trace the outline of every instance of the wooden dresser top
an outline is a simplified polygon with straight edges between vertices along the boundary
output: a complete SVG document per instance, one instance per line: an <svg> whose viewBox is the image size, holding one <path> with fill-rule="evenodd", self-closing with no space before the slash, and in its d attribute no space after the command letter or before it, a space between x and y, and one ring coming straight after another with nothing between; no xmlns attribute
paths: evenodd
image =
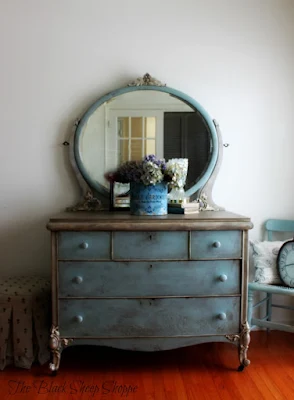
<svg viewBox="0 0 294 400"><path fill-rule="evenodd" d="M196 214L183 215L181 214L170 214L163 216L135 216L127 212L120 211L116 212L103 211L99 212L87 212L82 211L78 212L64 212L51 217L46 227L51 231L72 230L82 231L95 230L102 231L111 230L143 231L146 230L174 231L185 230L226 230L237 229L248 230L253 227L250 218L227 211L203 211Z"/></svg>

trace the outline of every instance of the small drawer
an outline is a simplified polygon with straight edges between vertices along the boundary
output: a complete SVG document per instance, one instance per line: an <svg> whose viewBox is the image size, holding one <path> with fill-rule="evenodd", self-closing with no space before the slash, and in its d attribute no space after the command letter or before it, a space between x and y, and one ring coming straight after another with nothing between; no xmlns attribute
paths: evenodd
<svg viewBox="0 0 294 400"><path fill-rule="evenodd" d="M224 260L222 261L194 261L164 262L83 262L59 262L59 297L130 297L143 296L147 297L158 296L191 296L214 295L240 295L240 276L241 272L240 261L236 260Z"/></svg>
<svg viewBox="0 0 294 400"><path fill-rule="evenodd" d="M144 259L148 260L151 259L155 260L174 259L188 259L188 232L153 232L114 232L114 259Z"/></svg>
<svg viewBox="0 0 294 400"><path fill-rule="evenodd" d="M240 297L223 297L221 298L179 298L157 299L115 299L59 300L59 323L61 336L70 337L101 337L106 338L127 337L168 337L225 334L235 334L239 332L240 309Z"/></svg>
<svg viewBox="0 0 294 400"><path fill-rule="evenodd" d="M242 253L242 236L241 231L193 231L191 237L191 255L192 259L203 259L226 258L240 258Z"/></svg>
<svg viewBox="0 0 294 400"><path fill-rule="evenodd" d="M64 260L68 259L72 260L105 259L110 259L110 232L60 232L58 239L58 260Z"/></svg>

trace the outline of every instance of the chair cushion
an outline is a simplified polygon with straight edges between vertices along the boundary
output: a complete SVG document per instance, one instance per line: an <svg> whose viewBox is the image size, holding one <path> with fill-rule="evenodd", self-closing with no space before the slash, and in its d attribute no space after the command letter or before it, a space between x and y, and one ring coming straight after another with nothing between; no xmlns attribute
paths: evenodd
<svg viewBox="0 0 294 400"><path fill-rule="evenodd" d="M270 284L275 284L282 285L277 266L277 257L280 249L284 242L282 241L251 241L253 262L255 270L255 277L254 281L259 283Z"/></svg>

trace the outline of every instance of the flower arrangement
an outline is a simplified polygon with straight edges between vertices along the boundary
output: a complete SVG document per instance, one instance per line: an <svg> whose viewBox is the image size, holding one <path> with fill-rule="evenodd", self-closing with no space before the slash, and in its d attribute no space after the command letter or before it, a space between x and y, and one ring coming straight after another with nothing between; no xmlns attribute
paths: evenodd
<svg viewBox="0 0 294 400"><path fill-rule="evenodd" d="M185 186L188 169L188 158L175 158L168 161L169 169L173 175L173 179L170 184L171 190L168 195L168 199L169 203L177 203L181 204L187 201L187 198L185 194L184 187Z"/></svg>
<svg viewBox="0 0 294 400"><path fill-rule="evenodd" d="M165 159L159 159L154 155L146 155L142 161L128 161L119 166L115 171L106 174L106 178L111 182L128 183L133 182L142 183L147 186L151 185L155 185L162 182L170 183L172 187L176 186L179 179L181 179L181 172L182 168L180 165L173 162L166 162Z"/></svg>
<svg viewBox="0 0 294 400"><path fill-rule="evenodd" d="M111 210L116 200L120 195L114 200L115 197L114 192L115 182L121 184L130 184L129 194L129 198L130 210L131 214L138 215L166 215L168 211L167 207L168 199L168 184L172 190L169 195L173 195L170 199L170 203L175 202L182 202L185 197L185 193L183 189L186 180L188 165L188 159L172 159L167 162L163 159L159 159L154 155L147 155L140 161L128 161L120 165L116 170L105 174L106 179L110 182L110 194Z"/></svg>
<svg viewBox="0 0 294 400"><path fill-rule="evenodd" d="M186 158L173 158L168 161L166 167L169 172L169 175L172 176L172 180L170 183L170 187L174 188L181 189L185 186L188 169L188 159Z"/></svg>

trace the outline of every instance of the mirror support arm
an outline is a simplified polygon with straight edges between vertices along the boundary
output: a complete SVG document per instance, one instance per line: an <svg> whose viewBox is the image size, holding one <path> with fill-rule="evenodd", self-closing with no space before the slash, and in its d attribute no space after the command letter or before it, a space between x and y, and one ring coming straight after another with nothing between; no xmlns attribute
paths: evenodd
<svg viewBox="0 0 294 400"><path fill-rule="evenodd" d="M97 198L91 188L85 180L78 168L75 158L74 153L74 139L77 127L78 127L80 121L81 120L77 119L74 124L72 130L71 136L68 143L69 149L69 154L70 162L74 171L80 187L82 191L81 199L75 206L67 207L66 211L99 211L105 209L100 199Z"/></svg>
<svg viewBox="0 0 294 400"><path fill-rule="evenodd" d="M212 192L214 184L220 169L222 161L223 155L223 146L222 137L218 122L214 118L213 122L215 126L217 132L218 138L218 146L219 148L217 161L212 173L206 184L202 187L198 194L199 200L205 205L201 208L204 210L211 210L216 211L225 210L225 208L217 205L213 200L212 196Z"/></svg>

